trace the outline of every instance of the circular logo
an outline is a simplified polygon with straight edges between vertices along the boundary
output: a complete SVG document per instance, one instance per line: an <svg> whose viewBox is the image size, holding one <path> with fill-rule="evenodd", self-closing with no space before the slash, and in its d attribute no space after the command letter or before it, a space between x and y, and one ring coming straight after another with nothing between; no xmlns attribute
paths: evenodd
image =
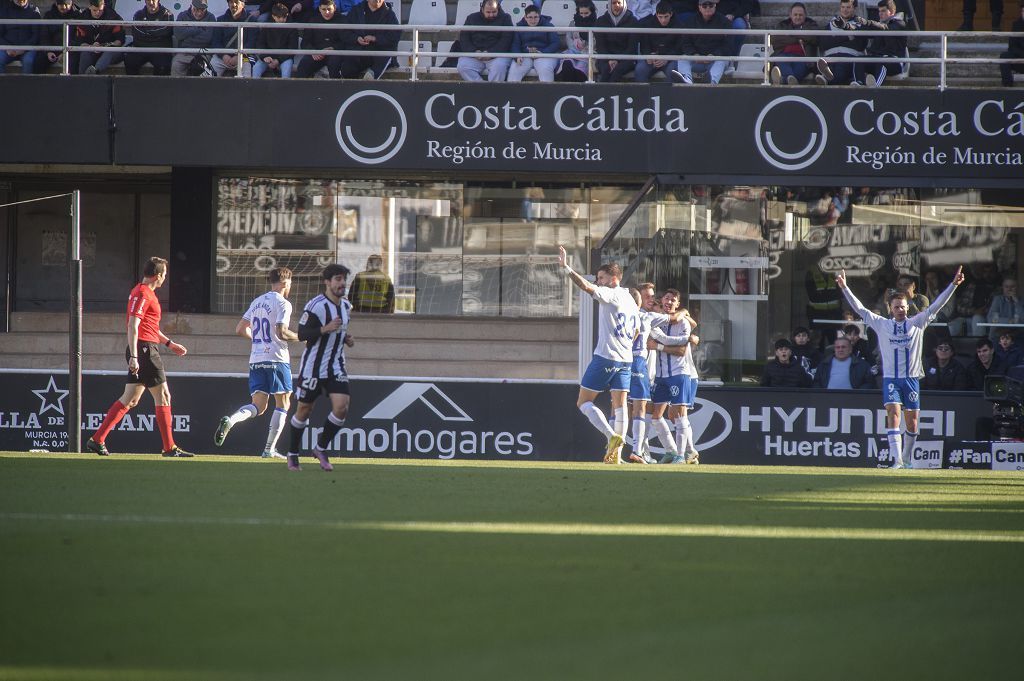
<svg viewBox="0 0 1024 681"><path fill-rule="evenodd" d="M778 98L766 105L757 118L755 126L755 139L757 147L763 158L775 167L784 170L800 170L814 163L824 151L828 133L826 120L820 109L811 101L802 97L791 95Z"/></svg>
<svg viewBox="0 0 1024 681"><path fill-rule="evenodd" d="M366 164L379 164L391 159L403 146L407 133L407 121L404 112L398 102L391 96L378 90L364 90L351 95L340 107L336 116L335 129L338 142L343 151L353 160Z"/></svg>

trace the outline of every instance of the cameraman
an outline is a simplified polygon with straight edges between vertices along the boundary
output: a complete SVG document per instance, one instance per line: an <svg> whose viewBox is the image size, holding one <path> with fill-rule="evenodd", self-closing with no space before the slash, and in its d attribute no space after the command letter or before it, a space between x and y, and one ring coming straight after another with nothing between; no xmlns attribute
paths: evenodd
<svg viewBox="0 0 1024 681"><path fill-rule="evenodd" d="M819 37L819 45L824 58L819 64L820 74L829 85L863 85L865 64L856 62L840 62L828 63L827 57L851 57L864 56L869 38L855 36L858 30L870 30L866 19L856 15L857 0L841 0L838 14L831 19L827 25L831 35Z"/></svg>

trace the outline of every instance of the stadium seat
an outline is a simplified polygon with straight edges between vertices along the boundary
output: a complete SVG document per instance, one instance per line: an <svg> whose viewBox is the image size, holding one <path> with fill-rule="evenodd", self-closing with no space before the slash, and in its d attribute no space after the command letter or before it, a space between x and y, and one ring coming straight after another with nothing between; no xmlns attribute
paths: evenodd
<svg viewBox="0 0 1024 681"><path fill-rule="evenodd" d="M513 24L517 24L524 16L524 11L527 6L534 4L541 5L540 2L533 2L529 0L503 0L502 7L504 11L511 15ZM543 9L541 14L546 14Z"/></svg>
<svg viewBox="0 0 1024 681"><path fill-rule="evenodd" d="M603 15L607 10L608 0L595 0L594 2L596 9L596 15L599 16Z"/></svg>
<svg viewBox="0 0 1024 681"><path fill-rule="evenodd" d="M413 0L409 11L409 15L406 23L413 25L447 25L447 10L444 0Z"/></svg>
<svg viewBox="0 0 1024 681"><path fill-rule="evenodd" d="M390 5L396 16L400 24L403 23L402 16L402 0L385 0Z"/></svg>
<svg viewBox="0 0 1024 681"><path fill-rule="evenodd" d="M542 7L542 13L550 17L554 26L568 26L571 22L575 14L575 4L574 0L547 0Z"/></svg>
<svg viewBox="0 0 1024 681"><path fill-rule="evenodd" d="M398 71L407 73L411 71L412 65L412 55L399 55L396 60L398 64ZM431 58L424 56L419 59L417 70L418 73L425 73L430 69L431 63ZM398 41L397 49L399 52L412 51L413 47L413 41L405 40ZM432 43L429 41L419 41L419 50L428 52L432 50Z"/></svg>
<svg viewBox="0 0 1024 681"><path fill-rule="evenodd" d="M741 79L764 80L764 69L763 62L753 61L741 61L736 63L736 67L732 74L733 78ZM765 55L765 45L749 43L741 46L739 56L744 57L756 57L763 58Z"/></svg>
<svg viewBox="0 0 1024 681"><path fill-rule="evenodd" d="M473 13L479 11L480 7L479 0L458 0L456 7L456 11L455 20L453 25L458 26L463 26L468 16Z"/></svg>
<svg viewBox="0 0 1024 681"><path fill-rule="evenodd" d="M448 40L438 42L436 50L439 54L435 57L433 66L430 71L437 73L454 73L456 69L442 66L445 60L447 59L454 41Z"/></svg>

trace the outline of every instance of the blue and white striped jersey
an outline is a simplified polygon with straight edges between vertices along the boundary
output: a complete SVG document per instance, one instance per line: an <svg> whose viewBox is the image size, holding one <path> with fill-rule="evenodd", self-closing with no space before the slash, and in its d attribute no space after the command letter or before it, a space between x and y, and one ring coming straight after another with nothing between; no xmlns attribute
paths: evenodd
<svg viewBox="0 0 1024 681"><path fill-rule="evenodd" d="M692 329L689 323L685 318L675 323L664 323L652 330L652 336L659 342L666 345L682 345L687 343ZM688 365L693 363L689 360L689 354L677 355L659 352L656 364L656 378L663 378L682 375L691 375Z"/></svg>
<svg viewBox="0 0 1024 681"><path fill-rule="evenodd" d="M640 319L639 310L627 288L598 286L591 296L598 301L598 337L594 354L612 361L631 363L633 355L632 350L633 344L640 327Z"/></svg>
<svg viewBox="0 0 1024 681"><path fill-rule="evenodd" d="M653 357L650 353L656 352L647 350L647 342L653 328L669 321L669 316L662 313L651 312L642 308L639 311L640 327L640 331L633 343L633 356L643 356L647 359L649 363L653 361Z"/></svg>
<svg viewBox="0 0 1024 681"><path fill-rule="evenodd" d="M883 378L919 378L924 376L922 356L924 330L953 295L956 285L950 284L925 310L900 322L876 314L866 309L848 287L842 289L847 300L853 309L877 335L879 351L882 362Z"/></svg>
<svg viewBox="0 0 1024 681"><path fill-rule="evenodd" d="M325 295L321 294L309 301L304 308L298 326L318 329L340 316L343 321L339 329L332 333L318 336L316 340L308 341L300 361L299 378L333 378L347 380L344 352L344 340L349 322L351 305L347 299L341 299L339 303L335 303Z"/></svg>
<svg viewBox="0 0 1024 681"><path fill-rule="evenodd" d="M243 316L251 325L252 341L249 363L272 362L290 363L287 341L282 340L277 334L275 325L280 324L287 328L289 324L292 311L291 303L277 291L269 291L254 299Z"/></svg>

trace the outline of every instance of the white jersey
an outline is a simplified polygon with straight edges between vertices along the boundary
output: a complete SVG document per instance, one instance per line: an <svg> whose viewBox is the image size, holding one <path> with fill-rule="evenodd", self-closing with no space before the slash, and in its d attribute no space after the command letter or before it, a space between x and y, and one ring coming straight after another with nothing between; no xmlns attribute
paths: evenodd
<svg viewBox="0 0 1024 681"><path fill-rule="evenodd" d="M652 330L651 336L664 345L684 345L688 344L691 331L691 326L686 318L674 323L667 322ZM692 363L689 352L682 355L671 354L659 351L656 366L656 378L663 378L682 375L690 375L690 367Z"/></svg>
<svg viewBox="0 0 1024 681"><path fill-rule="evenodd" d="M641 308L639 311L639 317L640 321L639 332L633 344L633 357L644 356L650 364L654 362L653 350L647 350L647 342L653 328L669 321L669 316L662 313L656 313Z"/></svg>
<svg viewBox="0 0 1024 681"><path fill-rule="evenodd" d="M598 315L598 337L594 354L612 361L631 363L633 355L632 349L635 338L640 328L640 317L638 307L627 289L620 287L616 288L597 286L591 296L599 302Z"/></svg>
<svg viewBox="0 0 1024 681"><path fill-rule="evenodd" d="M282 324L287 328L289 324L292 311L291 303L280 293L273 291L268 292L254 299L242 317L250 323L252 335L252 343L249 363L253 364L263 362L276 362L291 363L287 342L281 339L276 332L276 324Z"/></svg>
<svg viewBox="0 0 1024 681"><path fill-rule="evenodd" d="M847 300L853 309L878 336L878 347L882 363L884 378L919 378L924 375L922 359L923 336L924 330L951 298L955 290L955 285L950 284L925 310L900 322L876 314L866 309L848 287L842 289Z"/></svg>

